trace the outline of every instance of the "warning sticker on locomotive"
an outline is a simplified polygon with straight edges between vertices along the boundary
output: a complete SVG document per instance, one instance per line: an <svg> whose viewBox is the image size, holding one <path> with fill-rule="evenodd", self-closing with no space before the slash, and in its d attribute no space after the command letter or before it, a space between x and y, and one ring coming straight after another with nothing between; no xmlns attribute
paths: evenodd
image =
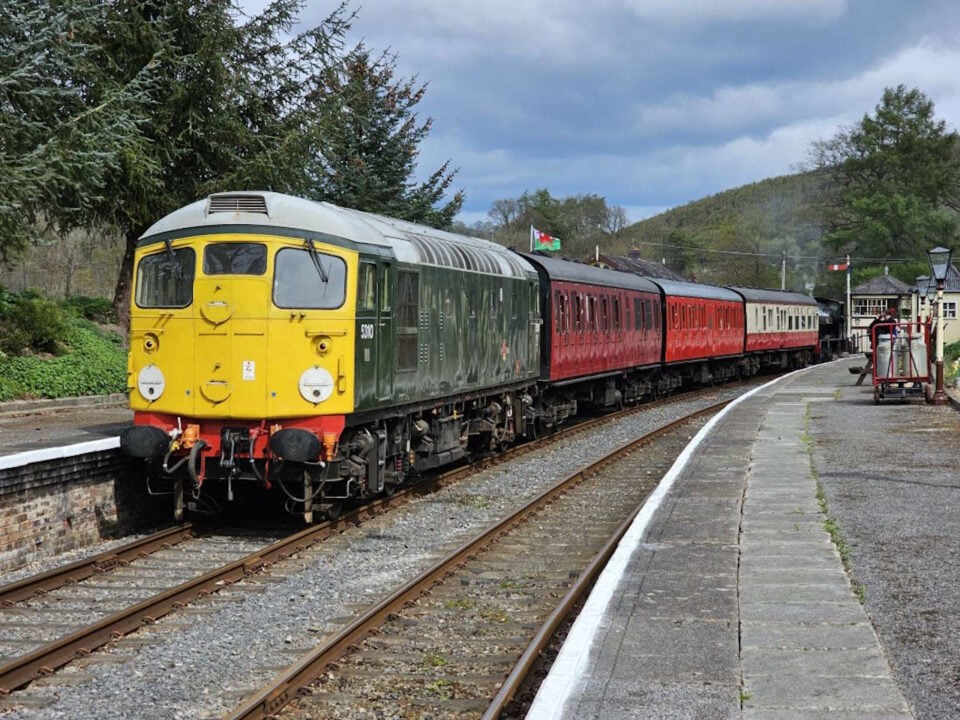
<svg viewBox="0 0 960 720"><path fill-rule="evenodd" d="M247 360L242 362L242 379L246 381L251 381L255 380L255 361Z"/></svg>

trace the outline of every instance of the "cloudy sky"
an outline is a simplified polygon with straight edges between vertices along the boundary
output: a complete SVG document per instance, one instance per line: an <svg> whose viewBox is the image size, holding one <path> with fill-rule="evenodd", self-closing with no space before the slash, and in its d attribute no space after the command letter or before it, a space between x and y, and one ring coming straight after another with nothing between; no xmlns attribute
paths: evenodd
<svg viewBox="0 0 960 720"><path fill-rule="evenodd" d="M485 219L492 201L545 186L556 196L595 193L627 209L631 222L731 187L792 171L806 159L810 141L853 123L876 106L885 86L920 87L936 104L937 115L953 129L960 127L960 1L948 0L354 0L358 16L350 36L374 49L390 48L397 53L400 73L430 83L420 113L435 119L430 137L422 144L421 165L425 175L449 158L459 170L454 185L467 191L462 220L468 224ZM301 16L306 23L318 22L334 4L309 0ZM263 0L246 0L244 4L255 9Z"/></svg>

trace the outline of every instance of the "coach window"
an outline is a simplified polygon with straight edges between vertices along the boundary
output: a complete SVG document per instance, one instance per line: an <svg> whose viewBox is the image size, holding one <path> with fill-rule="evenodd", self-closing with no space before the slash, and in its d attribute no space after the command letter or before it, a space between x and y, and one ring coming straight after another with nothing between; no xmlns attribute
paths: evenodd
<svg viewBox="0 0 960 720"><path fill-rule="evenodd" d="M228 274L251 275L262 275L266 272L267 258L267 250L265 244L255 243L215 243L207 245L204 249L203 262L203 271L205 275L224 275Z"/></svg>
<svg viewBox="0 0 960 720"><path fill-rule="evenodd" d="M374 264L370 263L362 262L359 267L358 276L358 309L365 311L376 311L376 268Z"/></svg>
<svg viewBox="0 0 960 720"><path fill-rule="evenodd" d="M331 309L341 307L345 301L346 281L346 264L341 258L312 250L293 248L283 248L276 254L273 292L274 304L279 308Z"/></svg>
<svg viewBox="0 0 960 720"><path fill-rule="evenodd" d="M192 301L196 259L193 248L179 248L175 250L166 250L143 257L138 265L136 285L136 304L143 308L180 308L188 306Z"/></svg>
<svg viewBox="0 0 960 720"><path fill-rule="evenodd" d="M605 296L601 298L600 303L601 313L600 318L601 330L606 333L610 328L609 307L608 298Z"/></svg>
<svg viewBox="0 0 960 720"><path fill-rule="evenodd" d="M417 368L419 296L419 277L416 272L404 271L398 271L397 276L396 350L397 371L413 370Z"/></svg>
<svg viewBox="0 0 960 720"><path fill-rule="evenodd" d="M621 330L620 303L620 298L615 296L612 301L613 321L613 329L618 332Z"/></svg>

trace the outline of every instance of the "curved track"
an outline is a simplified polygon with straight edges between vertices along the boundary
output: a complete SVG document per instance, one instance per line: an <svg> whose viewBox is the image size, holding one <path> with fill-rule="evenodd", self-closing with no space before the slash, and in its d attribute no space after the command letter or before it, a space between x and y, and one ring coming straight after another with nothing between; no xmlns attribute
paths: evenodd
<svg viewBox="0 0 960 720"><path fill-rule="evenodd" d="M726 401L694 413L631 442L569 476L446 557L360 617L318 649L308 654L230 714L231 720L274 717L293 700L283 717L360 717L380 713L387 717L423 714L432 717L496 717L517 692L544 647L576 601L586 591L662 474L688 441L687 425L724 407Z"/></svg>

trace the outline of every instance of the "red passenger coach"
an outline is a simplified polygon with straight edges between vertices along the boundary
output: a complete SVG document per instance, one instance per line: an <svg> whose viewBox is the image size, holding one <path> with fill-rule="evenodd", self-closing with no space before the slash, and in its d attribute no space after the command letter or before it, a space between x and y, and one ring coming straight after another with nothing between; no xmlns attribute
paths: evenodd
<svg viewBox="0 0 960 720"><path fill-rule="evenodd" d="M543 342L541 378L556 385L647 367L656 367L660 360L661 334L660 290L650 280L633 275L569 261L524 254L540 273L542 314L545 323L542 331L550 342Z"/></svg>
<svg viewBox="0 0 960 720"><path fill-rule="evenodd" d="M744 298L746 317L746 343L745 350L748 355L759 353L762 357L761 365L777 364L785 366L795 357L794 364L804 364L809 361L819 344L818 325L818 307L815 299L799 293L742 287L729 288Z"/></svg>
<svg viewBox="0 0 960 720"><path fill-rule="evenodd" d="M655 283L662 289L665 304L664 323L666 338L663 361L668 365L687 362L722 359L741 355L744 347L744 321L743 300L739 295L727 289L701 284L655 279Z"/></svg>

